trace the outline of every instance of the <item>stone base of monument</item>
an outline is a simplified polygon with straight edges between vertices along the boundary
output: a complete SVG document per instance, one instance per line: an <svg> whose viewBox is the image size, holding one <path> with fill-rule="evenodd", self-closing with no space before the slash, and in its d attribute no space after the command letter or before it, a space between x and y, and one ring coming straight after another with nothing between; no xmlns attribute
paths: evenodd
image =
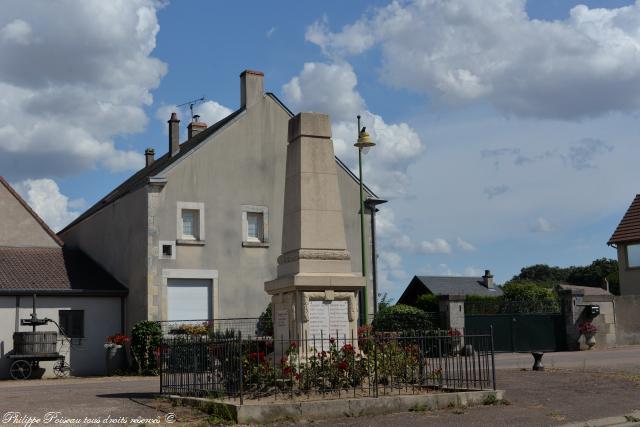
<svg viewBox="0 0 640 427"><path fill-rule="evenodd" d="M328 351L331 345L341 346L350 343L357 351L358 303L358 288L349 283L347 288L342 290L326 289L321 291L315 290L307 290L299 281L304 281L302 277L296 276L298 283L286 282L276 280L266 284L267 291L272 295L272 308L274 327L274 350L276 354L276 360L280 360L292 344L297 347L297 356L302 359L317 352ZM353 281L351 276L342 276L349 282ZM362 282L361 277L354 277L358 282Z"/></svg>
<svg viewBox="0 0 640 427"><path fill-rule="evenodd" d="M242 424L259 424L270 423L282 420L290 421L327 419L331 418L376 415L420 410L422 411L482 405L488 401L497 402L504 400L505 393L503 390L489 391L450 392L414 395L402 395L356 398L345 397L340 399L301 401L275 401L266 399L251 401L245 400L244 404L213 400L214 399L169 396L170 399L178 404L195 407L223 418Z"/></svg>

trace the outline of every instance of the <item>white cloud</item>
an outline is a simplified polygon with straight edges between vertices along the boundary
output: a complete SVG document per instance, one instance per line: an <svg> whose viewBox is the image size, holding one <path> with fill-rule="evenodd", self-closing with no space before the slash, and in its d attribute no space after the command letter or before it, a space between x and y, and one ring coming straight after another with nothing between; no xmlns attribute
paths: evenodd
<svg viewBox="0 0 640 427"><path fill-rule="evenodd" d="M613 151L613 147L598 139L592 138L584 138L569 148L569 151L566 157L572 167L577 170L581 170L593 168L595 167L594 163L595 157L608 153Z"/></svg>
<svg viewBox="0 0 640 427"><path fill-rule="evenodd" d="M188 106L179 107L170 105L162 105L156 109L155 117L160 121L164 133L168 135L168 126L167 122L174 111L181 121L180 130L180 136L181 140L186 140L188 135L187 127L191 117L191 113ZM212 100L208 100L195 106L194 107L194 114L200 115L200 120L210 126L231 114L232 110Z"/></svg>
<svg viewBox="0 0 640 427"><path fill-rule="evenodd" d="M44 2L35 7L25 2L11 1L3 3L3 12L0 19L0 92L4 95L0 103L0 170L11 179L71 175L98 167L105 167L114 172L140 168L144 163L142 150L120 149L112 140L119 135L142 132L148 120L143 108L152 102L151 90L155 89L166 71L166 64L151 56L159 29L156 14L159 3L152 0L142 0L98 2L79 2L63 0L56 2Z"/></svg>
<svg viewBox="0 0 640 427"><path fill-rule="evenodd" d="M356 115L361 114L362 122L377 145L366 154L363 161L363 169L364 181L379 195L386 198L401 196L405 193L407 168L424 151L424 147L417 133L407 123L388 123L380 116L365 109L365 102L356 89L357 78L351 66L345 62L331 64L317 63L307 63L299 75L291 79L283 88L287 103L294 109L320 112L329 114L333 120L333 138L336 155L348 165L351 170L357 173L357 149L353 147L358 134Z"/></svg>
<svg viewBox="0 0 640 427"><path fill-rule="evenodd" d="M461 250L469 252L471 251L475 251L476 247L470 243L464 240L460 237L459 238L458 236L456 241L457 245Z"/></svg>
<svg viewBox="0 0 640 427"><path fill-rule="evenodd" d="M58 231L68 224L79 215L79 212L72 209L83 209L85 204L82 199L71 200L66 196L61 193L59 187L53 179L28 179L12 185L31 207L54 231Z"/></svg>
<svg viewBox="0 0 640 427"><path fill-rule="evenodd" d="M30 43L32 32L31 26L28 23L21 19L15 19L4 26L0 31L0 37L4 42L13 43L21 45L26 45Z"/></svg>
<svg viewBox="0 0 640 427"><path fill-rule="evenodd" d="M535 221L531 226L530 229L532 232L539 233L545 233L553 231L554 229L553 225L546 219L542 217L538 217Z"/></svg>
<svg viewBox="0 0 640 427"><path fill-rule="evenodd" d="M357 82L357 77L350 65L346 63L335 64L315 63L305 63L303 69L298 76L293 77L283 88L286 101L298 109L330 114L334 121L354 121L356 115L361 113L365 106L364 100L355 89Z"/></svg>
<svg viewBox="0 0 640 427"><path fill-rule="evenodd" d="M420 242L420 252L427 254L451 254L452 252L451 246L445 239L441 238L437 238L431 241L424 241Z"/></svg>
<svg viewBox="0 0 640 427"><path fill-rule="evenodd" d="M325 17L307 28L306 38L333 59L361 53L378 46L382 55L382 78L391 85L433 95L452 103L486 100L502 111L523 116L570 119L600 115L607 112L638 110L640 103L640 3L613 9L591 9L583 5L574 6L566 20L545 21L528 18L525 8L526 0L416 0L405 2L393 2L387 6L373 9L356 21L333 33L329 28Z"/></svg>

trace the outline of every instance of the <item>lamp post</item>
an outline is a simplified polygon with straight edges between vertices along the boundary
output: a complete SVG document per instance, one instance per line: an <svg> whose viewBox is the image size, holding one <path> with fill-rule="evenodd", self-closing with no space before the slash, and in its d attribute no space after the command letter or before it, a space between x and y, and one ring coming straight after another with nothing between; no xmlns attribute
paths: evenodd
<svg viewBox="0 0 640 427"><path fill-rule="evenodd" d="M387 200L371 197L366 199L364 203L370 212L371 233L372 265L372 281L373 303L373 314L376 315L378 310L378 300L377 271L377 261L376 238L376 214L379 210L376 206L387 202Z"/></svg>
<svg viewBox="0 0 640 427"><path fill-rule="evenodd" d="M367 150L375 145L367 132L365 127L360 128L360 122L361 116L358 114L357 119L358 138L354 146L358 148L359 166L360 215L361 235L362 274L365 279L365 286L363 290L364 325L368 323L368 308L367 285L366 262L365 230L364 221L364 193L363 186L362 163L362 158L363 150Z"/></svg>

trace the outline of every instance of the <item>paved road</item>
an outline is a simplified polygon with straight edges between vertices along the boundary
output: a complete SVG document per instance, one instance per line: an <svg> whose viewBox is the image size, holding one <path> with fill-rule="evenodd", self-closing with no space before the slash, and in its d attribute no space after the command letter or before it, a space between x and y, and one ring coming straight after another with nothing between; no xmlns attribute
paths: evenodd
<svg viewBox="0 0 640 427"><path fill-rule="evenodd" d="M602 368L629 367L640 365L640 346L629 346L603 350L597 350L574 352L562 352L548 353L543 356L543 363L546 368L579 368L583 369ZM533 356L529 353L505 353L496 355L496 369L530 369L533 364Z"/></svg>
<svg viewBox="0 0 640 427"><path fill-rule="evenodd" d="M615 350L548 354L544 356L547 372L531 372L520 368L530 368L532 357L526 354L502 354L496 359L498 387L506 390L510 405L488 406L458 410L394 414L384 416L353 418L313 422L313 426L436 426L540 426L555 425L626 414L640 409L640 347L628 347ZM187 408L175 408L155 396L159 388L158 378L122 377L55 380L35 380L26 382L0 381L0 417L10 411L41 418L49 411L60 412L60 418L97 419L125 417L130 420L139 417L149 419L148 426L156 419L164 424L168 413L176 413L177 424L206 425L207 416ZM286 423L280 425L293 426Z"/></svg>

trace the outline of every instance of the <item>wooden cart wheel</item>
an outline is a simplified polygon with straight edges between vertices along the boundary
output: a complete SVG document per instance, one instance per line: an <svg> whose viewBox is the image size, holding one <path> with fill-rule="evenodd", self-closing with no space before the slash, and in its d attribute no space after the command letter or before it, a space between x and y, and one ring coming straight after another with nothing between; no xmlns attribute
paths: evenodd
<svg viewBox="0 0 640 427"><path fill-rule="evenodd" d="M31 364L25 360L16 360L11 364L10 369L10 376L15 380L25 380L31 377L32 369Z"/></svg>
<svg viewBox="0 0 640 427"><path fill-rule="evenodd" d="M69 376L71 369L69 365L70 364L65 363L64 360L60 360L54 365L53 369L54 373L57 377L61 378Z"/></svg>

